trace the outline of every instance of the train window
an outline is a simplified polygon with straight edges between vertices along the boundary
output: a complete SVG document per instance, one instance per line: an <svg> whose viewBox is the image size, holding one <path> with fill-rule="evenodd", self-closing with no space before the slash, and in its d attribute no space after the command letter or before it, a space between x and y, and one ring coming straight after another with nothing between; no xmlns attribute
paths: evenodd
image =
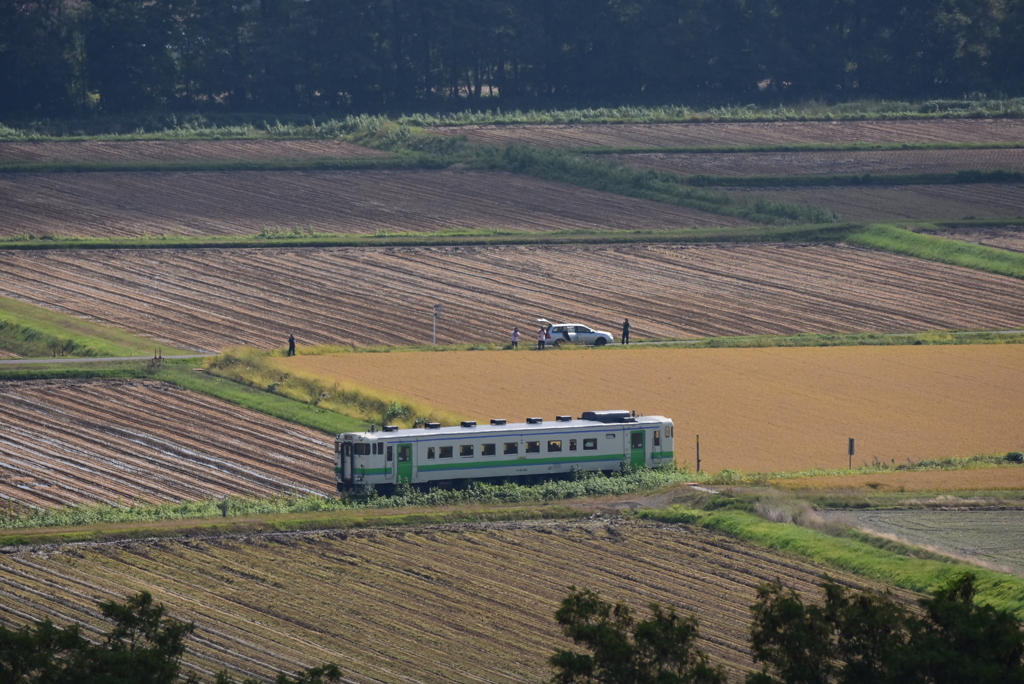
<svg viewBox="0 0 1024 684"><path fill-rule="evenodd" d="M526 441L526 453L540 453L540 441Z"/></svg>
<svg viewBox="0 0 1024 684"><path fill-rule="evenodd" d="M460 457L473 457L474 453L474 445L470 444L460 445Z"/></svg>
<svg viewBox="0 0 1024 684"><path fill-rule="evenodd" d="M399 462L407 462L411 461L411 445L400 445L398 449L398 458Z"/></svg>
<svg viewBox="0 0 1024 684"><path fill-rule="evenodd" d="M491 443L489 444L483 444L481 447L481 455L486 456L496 455L496 444Z"/></svg>
<svg viewBox="0 0 1024 684"><path fill-rule="evenodd" d="M370 455L370 444L364 443L355 443L353 446L353 453L357 455Z"/></svg>
<svg viewBox="0 0 1024 684"><path fill-rule="evenodd" d="M518 454L519 448L518 450L519 444L518 442L504 442L504 448L503 453L507 455L512 454Z"/></svg>
<svg viewBox="0 0 1024 684"><path fill-rule="evenodd" d="M666 430L666 436L669 437L674 437L674 426L669 426Z"/></svg>
<svg viewBox="0 0 1024 684"><path fill-rule="evenodd" d="M588 438L583 440L583 450L597 450L597 438Z"/></svg>
<svg viewBox="0 0 1024 684"><path fill-rule="evenodd" d="M390 444L386 448L386 461L391 462L393 459L393 448Z"/></svg>
<svg viewBox="0 0 1024 684"><path fill-rule="evenodd" d="M635 432L631 434L631 448L635 449L644 448L644 432Z"/></svg>
<svg viewBox="0 0 1024 684"><path fill-rule="evenodd" d="M427 450L427 459L430 460L435 459L435 448L433 447L428 447Z"/></svg>
<svg viewBox="0 0 1024 684"><path fill-rule="evenodd" d="M562 452L562 440L548 440L547 451L550 452Z"/></svg>
<svg viewBox="0 0 1024 684"><path fill-rule="evenodd" d="M660 430L655 430L653 434L653 446L660 446L661 442L661 434Z"/></svg>
<svg viewBox="0 0 1024 684"><path fill-rule="evenodd" d="M439 458L453 458L453 446L440 446L439 449Z"/></svg>
<svg viewBox="0 0 1024 684"><path fill-rule="evenodd" d="M577 440L575 439L570 439L569 442L569 450L572 451L576 451L577 449Z"/></svg>

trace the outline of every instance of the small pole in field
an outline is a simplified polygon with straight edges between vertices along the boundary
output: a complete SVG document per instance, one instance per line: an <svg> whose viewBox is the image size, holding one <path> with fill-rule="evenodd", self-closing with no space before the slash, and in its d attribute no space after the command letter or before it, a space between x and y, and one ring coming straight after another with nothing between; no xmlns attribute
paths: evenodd
<svg viewBox="0 0 1024 684"><path fill-rule="evenodd" d="M851 437L848 442L849 469L853 470L852 469L852 459L854 455L855 451L855 439Z"/></svg>
<svg viewBox="0 0 1024 684"><path fill-rule="evenodd" d="M433 345L436 346L436 335L437 319L441 316L442 304L435 304L433 308Z"/></svg>
<svg viewBox="0 0 1024 684"><path fill-rule="evenodd" d="M701 469L700 444L699 433L696 437L696 472L699 473Z"/></svg>

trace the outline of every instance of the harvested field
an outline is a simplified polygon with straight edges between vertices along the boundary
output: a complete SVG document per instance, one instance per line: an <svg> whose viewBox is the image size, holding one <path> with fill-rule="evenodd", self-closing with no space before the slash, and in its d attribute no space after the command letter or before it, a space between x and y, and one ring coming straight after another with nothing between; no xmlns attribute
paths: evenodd
<svg viewBox="0 0 1024 684"><path fill-rule="evenodd" d="M1024 490L1024 468L1016 464L999 467L987 467L959 470L896 471L868 474L853 474L845 476L820 476L773 480L772 485L789 489L834 490L853 490L925 492L954 492L1000 490Z"/></svg>
<svg viewBox="0 0 1024 684"><path fill-rule="evenodd" d="M929 233L943 238L960 240L1002 249L1024 252L1024 226L1008 226L999 228L959 229L955 230L935 231Z"/></svg>
<svg viewBox="0 0 1024 684"><path fill-rule="evenodd" d="M964 171L1024 171L1024 149L966 149L959 150L840 151L834 152L768 152L720 154L654 153L601 156L597 158L615 160L626 165L688 175L733 176L861 175L951 174Z"/></svg>
<svg viewBox="0 0 1024 684"><path fill-rule="evenodd" d="M734 197L762 197L770 201L819 206L835 211L841 220L856 221L875 221L899 219L948 220L970 218L1024 218L1024 184L945 184L878 187L815 187L793 188L722 188Z"/></svg>
<svg viewBox="0 0 1024 684"><path fill-rule="evenodd" d="M3 621L11 626L50 617L55 623L81 622L90 637L107 628L96 611L97 601L119 600L144 588L176 618L197 622L185 662L208 677L224 668L269 682L278 674L333 661L341 667L345 682L507 684L544 681L552 675L546 661L556 648L569 647L554 621L554 612L571 585L598 591L608 600L626 602L643 618L649 615L647 604L656 602L699 617L701 646L716 663L728 664L734 681L753 666L748 649L750 610L758 584L777 578L809 598L819 596L822 568L693 528L598 520L580 523L497 523L403 530L259 535L203 539L125 542L9 551L0 558L0 590L5 606ZM841 572L835 580L859 588L864 586ZM896 591L899 600L912 602L910 593Z"/></svg>
<svg viewBox="0 0 1024 684"><path fill-rule="evenodd" d="M1024 423L1021 419L1020 387L1024 385L1024 345L721 349L620 348L536 351L489 351L430 353L346 354L275 359L282 370L369 388L484 423L493 417L522 422L528 416L580 415L583 410L627 409L648 415L665 415L676 421L676 463L695 468L695 435L701 435L702 469L713 472L729 469L751 472L794 471L815 468L842 468L848 466L847 439L856 438L855 465L1005 452L1024 448Z"/></svg>
<svg viewBox="0 0 1024 684"><path fill-rule="evenodd" d="M336 140L185 140L175 141L153 140L123 141L107 140L87 140L81 141L0 142L0 163L21 162L54 162L58 161L124 163L168 161L264 161L388 156L388 153L354 144Z"/></svg>
<svg viewBox="0 0 1024 684"><path fill-rule="evenodd" d="M927 120L767 122L615 124L509 125L474 125L430 128L432 132L444 135L465 135L473 142L503 146L514 144L556 148L589 147L627 148L649 147L654 148L767 146L776 145L864 143L951 143L1024 142L1024 119L979 120L933 119Z"/></svg>
<svg viewBox="0 0 1024 684"><path fill-rule="evenodd" d="M849 246L647 245L542 247L336 248L0 252L0 295L120 327L175 347L215 350L241 344L280 349L291 330L300 344L420 344L430 342L433 304L443 303L444 314L438 325L438 342L505 342L513 325L532 332L537 317L583 322L616 333L624 316L632 320L634 338L869 331L903 332L942 329L1006 329L1024 325L1024 281Z"/></svg>
<svg viewBox="0 0 1024 684"><path fill-rule="evenodd" d="M28 234L113 237L170 234L193 235L257 234L263 229L310 229L328 233L429 232L452 229L478 228L541 231L584 229L658 229L670 227L744 225L750 222L685 208L505 173L438 171L362 171L304 172L238 171L234 172L182 172L38 174L0 174L0 237Z"/></svg>
<svg viewBox="0 0 1024 684"><path fill-rule="evenodd" d="M226 496L270 496L287 493L331 495L334 491L331 437L202 395L154 381L56 381L0 382L0 501L18 506L47 508L69 505L155 503L176 502Z"/></svg>
<svg viewBox="0 0 1024 684"><path fill-rule="evenodd" d="M917 509L884 511L824 511L823 517L907 543L922 547L1000 571L1024 576L1024 511L964 510L928 510Z"/></svg>

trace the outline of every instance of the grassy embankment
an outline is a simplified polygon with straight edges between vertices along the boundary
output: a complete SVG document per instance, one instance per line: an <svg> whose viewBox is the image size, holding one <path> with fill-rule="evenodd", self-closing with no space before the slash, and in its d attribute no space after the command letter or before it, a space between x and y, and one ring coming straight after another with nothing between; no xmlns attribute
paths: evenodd
<svg viewBox="0 0 1024 684"><path fill-rule="evenodd" d="M396 123L412 126L442 126L508 124L651 123L737 122L756 121L850 121L892 119L937 119L1024 118L1024 98L999 99L939 99L913 102L907 101L866 100L836 103L813 101L776 107L760 107L752 105L723 106L702 110L680 105L649 107L632 106L559 110L479 110L438 114L420 113L400 116ZM166 112L152 112L128 117L119 116L28 122L11 126L0 124L0 141L24 141L102 139L133 140L158 139L205 140L287 138L298 139L334 138L362 127L380 126L389 120L384 117L362 115L318 121L310 115L282 115L269 113L193 114L182 116Z"/></svg>
<svg viewBox="0 0 1024 684"><path fill-rule="evenodd" d="M739 510L706 511L679 507L664 510L640 512L639 516L646 519L699 525L765 547L811 560L833 568L902 588L920 592L931 592L968 569L978 577L976 600L1024 618L1024 578L952 561L930 553L834 527L831 534L796 525L770 522L754 514Z"/></svg>
<svg viewBox="0 0 1024 684"><path fill-rule="evenodd" d="M42 358L60 356L87 357L109 357L152 356L161 352L166 355L196 354L195 350L179 349L128 333L123 330L27 304L7 297L0 297L0 348L25 358Z"/></svg>
<svg viewBox="0 0 1024 684"><path fill-rule="evenodd" d="M931 235L927 235L885 224L876 224L850 234L845 240L848 244L879 249L915 257L1018 278L1024 278L1024 253L1015 252Z"/></svg>

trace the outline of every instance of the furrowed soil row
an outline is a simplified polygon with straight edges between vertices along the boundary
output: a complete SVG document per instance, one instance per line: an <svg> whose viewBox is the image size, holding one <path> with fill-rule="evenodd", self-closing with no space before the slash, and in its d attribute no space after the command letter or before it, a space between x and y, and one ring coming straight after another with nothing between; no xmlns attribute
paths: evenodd
<svg viewBox="0 0 1024 684"><path fill-rule="evenodd" d="M1024 141L1024 121L1013 119L983 120L947 120L932 120L761 122L632 124L476 125L431 128L432 132L448 136L465 135L473 142L503 146L514 144L561 148L582 147L628 148L633 147L724 147L838 143L971 143Z"/></svg>
<svg viewBox="0 0 1024 684"><path fill-rule="evenodd" d="M178 619L195 620L198 628L186 665L211 674L226 666L269 682L278 672L334 661L353 682L418 682L513 683L542 680L550 674L545 661L557 647L567 646L552 616L569 585L595 589L609 600L626 602L643 616L650 601L673 606L685 614L694 610L701 622L703 648L738 675L752 666L747 645L750 610L759 581L778 576L799 591L816 595L819 569L687 527L598 521L583 523L518 523L430 528L392 532L372 531L90 545L8 553L0 557L0 592L10 607L3 619L9 625L22 625L28 616L83 620L96 626L95 601L123 598L145 587ZM839 581L861 588L846 576Z"/></svg>
<svg viewBox="0 0 1024 684"><path fill-rule="evenodd" d="M185 172L38 174L0 174L0 212L6 217L0 226L0 236L56 234L109 237L171 234L190 235L255 234L266 228L277 230L307 229L331 233L420 232L473 228L538 231L589 229L635 230L687 226L738 226L750 221L500 172L407 171L237 172Z"/></svg>
<svg viewBox="0 0 1024 684"><path fill-rule="evenodd" d="M269 496L288 493L329 495L333 491L332 448L326 436L160 383L148 381L43 381L0 383L0 414L6 430L0 441L0 499L11 505L38 507L126 502L163 503L226 496Z"/></svg>
<svg viewBox="0 0 1024 684"><path fill-rule="evenodd" d="M301 344L417 344L431 339L430 311L436 302L445 306L438 328L438 342L503 342L514 324L530 333L538 318L577 320L614 332L624 316L632 319L634 338L676 338L709 335L777 334L801 332L912 331L931 329L1006 329L1024 324L1024 283L1014 279L847 246L624 246L574 247L331 248L243 250L159 250L0 254L0 295L120 327L169 345L210 351L243 344L266 348L282 347L290 331Z"/></svg>
<svg viewBox="0 0 1024 684"><path fill-rule="evenodd" d="M602 156L633 167L654 169L688 175L731 176L856 175L950 174L965 171L1024 171L1024 149L967 149L959 150L840 151L834 152L771 152L712 154L658 153Z"/></svg>
<svg viewBox="0 0 1024 684"><path fill-rule="evenodd" d="M123 163L173 161L262 161L346 158L357 157L384 157L390 153L338 140L236 140L232 141L192 140L170 141L145 140L137 141L88 141L0 142L0 162L118 162Z"/></svg>
<svg viewBox="0 0 1024 684"><path fill-rule="evenodd" d="M721 188L737 199L761 197L771 201L823 207L835 211L840 219L852 221L877 221L897 219L936 220L953 220L969 218L1024 218L1024 184L978 184L914 185L910 186L866 187L742 188Z"/></svg>

